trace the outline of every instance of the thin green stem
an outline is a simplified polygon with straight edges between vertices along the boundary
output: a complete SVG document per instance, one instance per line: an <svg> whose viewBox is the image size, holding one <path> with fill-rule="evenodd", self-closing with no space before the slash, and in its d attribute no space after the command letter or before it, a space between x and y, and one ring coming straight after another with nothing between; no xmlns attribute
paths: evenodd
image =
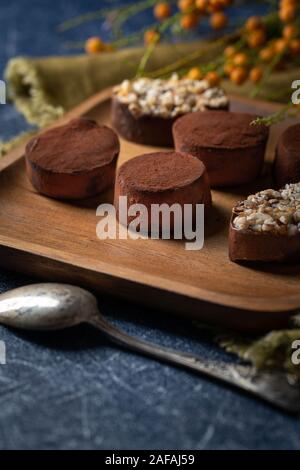
<svg viewBox="0 0 300 470"><path fill-rule="evenodd" d="M115 23L115 27L119 27L131 17L153 6L162 0L143 0L145 1L134 2L128 5L122 7L108 8L104 8L75 17L62 23L58 26L58 30L62 32L79 26L85 23L96 20L104 18L110 15L110 14L114 14L115 18L112 23ZM172 4L176 0L170 0Z"/></svg>
<svg viewBox="0 0 300 470"><path fill-rule="evenodd" d="M134 43L140 39L141 38L142 38L146 31L150 29L155 29L153 28L157 27L157 23L150 25L142 29L141 30L121 38L112 42L111 44L117 49L128 45Z"/></svg>
<svg viewBox="0 0 300 470"><path fill-rule="evenodd" d="M182 69L195 62L195 61L203 56L203 49L198 49L200 50L189 54L186 56L178 60L173 63L161 68L147 74L148 77L154 78L170 74L170 73L175 72ZM213 49L219 46L226 45L231 42L235 39L237 35L235 34L229 36L218 39L218 40L206 45L205 53L210 50L208 49Z"/></svg>
<svg viewBox="0 0 300 470"><path fill-rule="evenodd" d="M264 77L257 86L255 86L251 93L250 97L254 98L258 95L261 90L263 86L267 82L275 68L278 65L285 54L286 50L286 47L283 51L275 55L266 72L264 75Z"/></svg>
<svg viewBox="0 0 300 470"><path fill-rule="evenodd" d="M291 103L289 103L281 108L279 111L268 116L261 118L257 118L250 124L255 125L263 125L270 126L278 123L284 121L287 117L291 115L298 114L299 110L295 109L295 105ZM295 113L291 113L292 109L294 109Z"/></svg>
<svg viewBox="0 0 300 470"><path fill-rule="evenodd" d="M139 77L143 75L144 75L147 64L158 43L161 36L182 16L182 12L175 14L171 17L160 23L159 27L157 28L158 36L157 40L156 40L151 44L147 47L146 51L140 62L137 72L136 76Z"/></svg>
<svg viewBox="0 0 300 470"><path fill-rule="evenodd" d="M105 16L111 12L111 10L106 8L104 9L100 9L96 11L77 16L58 25L58 31L63 32L77 27L85 23L104 18Z"/></svg>

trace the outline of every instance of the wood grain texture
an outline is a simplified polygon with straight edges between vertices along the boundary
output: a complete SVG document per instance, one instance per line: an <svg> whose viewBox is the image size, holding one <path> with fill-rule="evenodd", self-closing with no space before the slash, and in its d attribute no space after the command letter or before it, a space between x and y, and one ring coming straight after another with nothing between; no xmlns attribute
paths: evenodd
<svg viewBox="0 0 300 470"><path fill-rule="evenodd" d="M187 252L182 241L148 240L99 240L96 235L96 226L99 221L95 210L100 203L113 201L112 192L78 203L61 202L41 196L34 191L27 179L24 169L24 145L0 160L0 264L5 267L36 275L49 280L66 281L100 290L176 313L192 316L200 320L246 330L254 330L284 326L290 314L300 307L300 265L237 265L228 260L228 227L232 206L247 195L270 185L268 164L262 178L253 185L213 192L214 209L206 227L205 248L198 252ZM65 123L72 117L87 116L95 119L100 123L109 123L110 89L95 96L66 115L55 125ZM232 98L233 110L242 110L261 115L278 110L278 105L243 99ZM140 154L153 151L153 148L121 141L120 163ZM290 122L286 122L272 129L268 152L268 163L272 160L277 136Z"/></svg>

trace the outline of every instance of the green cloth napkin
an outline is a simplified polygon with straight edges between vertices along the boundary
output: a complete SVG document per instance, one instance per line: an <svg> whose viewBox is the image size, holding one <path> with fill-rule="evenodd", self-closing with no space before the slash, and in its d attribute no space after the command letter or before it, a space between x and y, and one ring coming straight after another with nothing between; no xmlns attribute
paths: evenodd
<svg viewBox="0 0 300 470"><path fill-rule="evenodd" d="M26 118L29 123L34 124L41 128L50 124L73 107L100 90L134 76L141 58L144 53L144 48L134 48L93 56L54 57L37 59L19 57L8 62L5 75L9 88L10 96L16 107ZM289 330L272 332L262 337L248 337L237 335L232 333L216 335L217 341L227 350L252 363L258 368L272 367L285 369L289 373L300 379L300 366L293 365L291 361L293 340L300 340L300 314L293 318L293 324ZM159 45L154 52L148 64L147 71L154 71L185 57L197 55L196 63L202 62L206 63L214 59L224 47L224 43L198 42L175 45ZM267 84L262 87L258 97L280 101L286 103L290 101L292 81L300 78L300 69L292 69L273 73ZM237 88L230 83L225 83L225 88L230 92L249 96L250 90L249 84ZM4 145L0 149L3 154L22 140L25 136L20 136Z"/></svg>

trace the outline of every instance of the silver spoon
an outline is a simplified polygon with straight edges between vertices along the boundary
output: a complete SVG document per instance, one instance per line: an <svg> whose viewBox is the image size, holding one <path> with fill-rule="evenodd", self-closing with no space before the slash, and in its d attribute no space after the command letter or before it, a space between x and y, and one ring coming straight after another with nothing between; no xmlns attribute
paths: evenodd
<svg viewBox="0 0 300 470"><path fill-rule="evenodd" d="M239 365L202 359L192 355L162 347L137 339L123 332L108 322L99 311L96 298L86 290L73 286L53 283L47 284L46 283L27 286L9 291L0 295L0 323L16 328L28 330L58 330L74 326L83 323L89 323L98 329L114 342L126 348L160 360L164 362L174 364L203 374L209 377L251 393L287 411L300 414L300 387L290 385L284 373L278 372L256 372L253 367L246 365Z"/></svg>

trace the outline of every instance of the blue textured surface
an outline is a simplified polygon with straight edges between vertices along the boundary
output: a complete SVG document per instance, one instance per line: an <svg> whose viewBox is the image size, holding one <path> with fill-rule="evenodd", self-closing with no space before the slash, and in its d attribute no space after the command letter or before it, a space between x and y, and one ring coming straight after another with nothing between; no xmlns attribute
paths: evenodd
<svg viewBox="0 0 300 470"><path fill-rule="evenodd" d="M81 327L55 334L19 333L0 327L0 340L5 340L7 347L7 366L0 366L0 449L7 449L79 449L154 449L276 449L300 449L300 422L255 400L202 378L112 347L93 328ZM105 2L70 0L35 1L21 0L9 3L0 1L0 66L2 70L8 58L22 54L33 55L64 54L63 41L68 40L79 40L97 32L99 27L96 23L61 36L55 30L57 23L76 14L101 7ZM100 299L103 310L114 321L132 333L165 345L191 351L209 358L227 357L204 338L197 336L188 323L162 320L153 311L144 316L145 310L110 298ZM26 125L10 106L0 106L0 136L7 137L25 129ZM3 270L0 274L0 292L35 281Z"/></svg>

